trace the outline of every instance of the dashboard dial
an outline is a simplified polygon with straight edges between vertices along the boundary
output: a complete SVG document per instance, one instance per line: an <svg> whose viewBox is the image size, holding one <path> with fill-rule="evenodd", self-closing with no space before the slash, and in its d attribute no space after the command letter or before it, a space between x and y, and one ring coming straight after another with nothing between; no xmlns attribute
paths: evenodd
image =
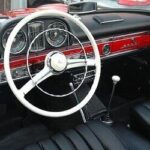
<svg viewBox="0 0 150 150"><path fill-rule="evenodd" d="M69 30L67 29L67 25L64 23L60 21L56 21L52 23L48 26L48 29L52 29L50 31L46 32L46 37L47 41L51 46L56 47L61 47L67 40L68 35L67 32L63 31L65 30Z"/></svg>
<svg viewBox="0 0 150 150"><path fill-rule="evenodd" d="M105 44L107 45L104 45L103 49L103 53L104 55L108 55L111 51L111 48L109 44Z"/></svg>
<svg viewBox="0 0 150 150"><path fill-rule="evenodd" d="M11 54L17 54L22 52L25 48L27 44L27 37L26 33L22 30L20 30L16 36L12 45L11 52ZM13 29L14 28L8 28L10 29L6 30L4 34L3 33L2 44L4 48L5 48L8 38Z"/></svg>

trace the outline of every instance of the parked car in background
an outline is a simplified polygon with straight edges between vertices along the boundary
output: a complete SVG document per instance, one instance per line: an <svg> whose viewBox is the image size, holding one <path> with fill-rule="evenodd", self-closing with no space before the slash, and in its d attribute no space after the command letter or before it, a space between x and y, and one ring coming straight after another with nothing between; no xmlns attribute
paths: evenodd
<svg viewBox="0 0 150 150"><path fill-rule="evenodd" d="M143 9L150 10L150 1L148 0L92 0L93 1L91 2L96 2L99 8L123 8L139 9ZM91 0L69 0L66 2L70 3L79 2L79 1L82 2L91 1Z"/></svg>

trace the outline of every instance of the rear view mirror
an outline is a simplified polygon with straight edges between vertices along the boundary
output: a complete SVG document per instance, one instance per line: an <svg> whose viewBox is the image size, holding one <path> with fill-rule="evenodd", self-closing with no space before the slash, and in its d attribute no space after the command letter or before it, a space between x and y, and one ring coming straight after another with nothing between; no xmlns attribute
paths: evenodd
<svg viewBox="0 0 150 150"><path fill-rule="evenodd" d="M95 2L81 2L77 3L73 3L69 5L69 13L72 14L81 14L93 12L97 11L97 3Z"/></svg>

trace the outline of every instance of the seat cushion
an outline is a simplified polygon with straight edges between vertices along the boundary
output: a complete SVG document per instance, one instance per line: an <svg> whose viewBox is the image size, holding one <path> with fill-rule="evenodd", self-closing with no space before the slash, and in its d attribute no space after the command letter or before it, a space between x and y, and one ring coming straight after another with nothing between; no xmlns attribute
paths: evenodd
<svg viewBox="0 0 150 150"><path fill-rule="evenodd" d="M111 127L106 125L99 121L91 121L93 122L89 122L86 124L81 125L73 129L70 129L62 133L60 133L50 138L28 146L28 147L25 148L25 150L138 150L138 148L136 148L136 144L132 144L123 142L121 139L121 138L114 128ZM144 149L140 149L143 150L149 150L150 148L150 143L148 143L146 148ZM132 138L131 133L128 138L130 139L131 137L132 141L133 143L134 141ZM126 146L128 145L131 145L130 147ZM140 145L140 139L138 142L139 142ZM127 141L130 142L130 140Z"/></svg>
<svg viewBox="0 0 150 150"><path fill-rule="evenodd" d="M132 129L128 128L127 128L121 125L120 125L116 124L118 125L113 126L113 128L115 131L115 133L119 138L122 143L126 148L128 150L149 150L150 148L150 141L137 133L136 133L130 130Z"/></svg>
<svg viewBox="0 0 150 150"><path fill-rule="evenodd" d="M145 102L141 104L134 107L131 114L131 124L132 128L133 128L144 135L149 137L150 139L150 101L146 101L148 102Z"/></svg>
<svg viewBox="0 0 150 150"><path fill-rule="evenodd" d="M150 143L149 141L145 141L143 138L139 137L131 131L127 129L124 129L124 127L111 127L102 123L103 122L97 121L91 121L93 122L89 122L86 124L81 125L73 129L70 129L62 133L60 133L48 139L39 142L28 146L28 147L24 148L24 150L150 150ZM22 147L21 150L23 149Z"/></svg>

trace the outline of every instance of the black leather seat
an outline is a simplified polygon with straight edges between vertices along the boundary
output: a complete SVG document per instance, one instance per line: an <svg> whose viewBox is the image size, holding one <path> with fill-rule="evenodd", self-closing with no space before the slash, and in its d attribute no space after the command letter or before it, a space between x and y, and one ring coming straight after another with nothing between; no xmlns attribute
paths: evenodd
<svg viewBox="0 0 150 150"><path fill-rule="evenodd" d="M86 124L82 125L81 125L73 129L68 130L62 133L60 133L48 139L39 142L28 146L29 147L24 148L24 150L150 150L150 143L142 138L139 137L135 134L131 132L127 129L123 128L120 127L118 132L116 125L114 128L113 128L104 124L99 121L93 121Z"/></svg>
<svg viewBox="0 0 150 150"><path fill-rule="evenodd" d="M132 128L136 129L137 131L150 138L150 101L147 101L143 103L138 105L133 108L131 118L131 122Z"/></svg>

